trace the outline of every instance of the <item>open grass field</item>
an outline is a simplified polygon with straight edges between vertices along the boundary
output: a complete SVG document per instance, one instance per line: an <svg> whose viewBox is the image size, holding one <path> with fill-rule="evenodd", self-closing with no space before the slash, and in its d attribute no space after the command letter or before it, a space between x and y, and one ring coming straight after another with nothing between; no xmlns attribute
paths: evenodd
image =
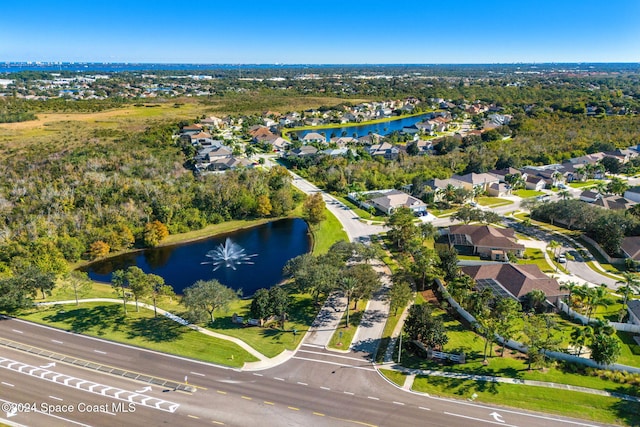
<svg viewBox="0 0 640 427"><path fill-rule="evenodd" d="M268 110L281 112L296 111L319 107L324 105L331 106L345 102L344 99L329 97L314 97L255 94L245 94L227 95L223 98L201 100L190 98L151 101L98 112L76 113L38 112L36 120L14 123L0 123L0 153L13 153L34 145L45 148L50 152L58 152L80 146L88 143L111 142L129 133L141 131L156 124L186 121L192 122L204 115L214 115L219 116L256 113L261 113ZM362 99L348 100L359 103Z"/></svg>
<svg viewBox="0 0 640 427"><path fill-rule="evenodd" d="M21 318L74 332L140 347L224 365L240 367L246 362L257 361L252 355L233 343L205 335L162 316L154 319L153 311L142 308L136 313L134 306L128 307L129 314L124 317L122 304L113 303L81 303L79 307L72 305L42 307L20 313Z"/></svg>

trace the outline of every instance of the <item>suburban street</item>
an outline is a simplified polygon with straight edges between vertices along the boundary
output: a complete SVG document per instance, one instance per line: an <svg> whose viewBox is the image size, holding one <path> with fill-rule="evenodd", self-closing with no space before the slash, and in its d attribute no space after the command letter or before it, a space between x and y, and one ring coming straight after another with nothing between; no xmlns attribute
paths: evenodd
<svg viewBox="0 0 640 427"><path fill-rule="evenodd" d="M69 364L46 357L0 347L2 381L0 385L0 398L4 402L61 405L92 407L107 405L107 410L95 413L77 411L48 413L3 410L2 417L17 425L43 426L58 425L223 425L369 425L389 426L408 425L457 426L489 424L539 426L571 425L587 426L595 424L502 408L498 409L463 400L440 399L400 390L382 378L368 360L368 354L353 352L346 354L329 352L317 346L303 344L290 361L277 367L257 372L244 372L104 341L11 319L0 320L0 339L16 341L74 359L80 359L152 377L183 383L185 379L195 391L185 392ZM135 400L134 410L124 411Z"/></svg>
<svg viewBox="0 0 640 427"><path fill-rule="evenodd" d="M8 318L0 321L0 373L0 398L3 403L30 404L3 407L2 417L17 425L47 426L58 423L65 425L190 425L342 425L393 426L404 425L459 426L485 424L539 426L572 425L587 426L596 424L503 408L499 409L473 403L468 396L460 396L461 400L436 398L399 388L382 377L370 361L378 345L388 312L388 304L383 297L389 284L387 267L378 262L374 267L383 274L383 288L370 300L350 349L338 352L328 350L327 345L345 309L346 300L334 294L323 307L302 344L289 360L275 367L247 372L122 345ZM383 232L383 226L367 224L340 201L325 193L324 198L328 208L340 220L351 241L369 241L369 236ZM293 173L293 185L308 194L322 190ZM578 260L568 265L572 272L589 276L581 267L585 267L596 276L600 276ZM501 209L502 214L517 209L517 202ZM435 225L447 225L451 223L447 217L433 221ZM541 241L550 237L541 232Z"/></svg>

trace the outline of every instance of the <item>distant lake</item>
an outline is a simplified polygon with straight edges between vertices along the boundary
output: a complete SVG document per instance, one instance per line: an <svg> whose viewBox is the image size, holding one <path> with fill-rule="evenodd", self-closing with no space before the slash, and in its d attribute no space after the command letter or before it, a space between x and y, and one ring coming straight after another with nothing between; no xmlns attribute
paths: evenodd
<svg viewBox="0 0 640 427"><path fill-rule="evenodd" d="M309 251L312 245L306 222L300 219L285 219L207 239L174 246L148 249L95 262L83 268L94 281L110 282L113 271L136 265L146 272L156 274L164 278L166 283L172 285L176 293L181 294L183 290L198 280L216 279L225 285L237 290L242 288L244 296L251 296L257 289L270 287L282 281L282 269L288 260ZM215 265L201 263L215 261L206 254L224 244L227 237L236 245L235 251L243 249L247 261L254 264L241 264L228 267L222 262L217 271L213 271Z"/></svg>
<svg viewBox="0 0 640 427"><path fill-rule="evenodd" d="M416 116L406 117L379 123L362 125L347 125L342 127L332 128L320 128L307 130L296 132L300 139L309 133L316 132L325 135L327 142L333 137L353 137L358 138L373 133L385 136L395 131L401 131L404 127L411 126L425 119L425 117L433 113L425 113Z"/></svg>

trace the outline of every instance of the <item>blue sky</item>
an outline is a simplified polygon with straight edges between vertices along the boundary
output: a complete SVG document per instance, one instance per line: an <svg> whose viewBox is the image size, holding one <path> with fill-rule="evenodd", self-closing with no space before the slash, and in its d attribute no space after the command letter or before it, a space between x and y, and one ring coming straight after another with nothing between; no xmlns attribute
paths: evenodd
<svg viewBox="0 0 640 427"><path fill-rule="evenodd" d="M52 1L30 0L6 2L0 9L0 61L149 62L186 63L332 63L502 63L525 62L640 62L640 0L510 0L439 0L352 1L346 0L216 1L116 0Z"/></svg>

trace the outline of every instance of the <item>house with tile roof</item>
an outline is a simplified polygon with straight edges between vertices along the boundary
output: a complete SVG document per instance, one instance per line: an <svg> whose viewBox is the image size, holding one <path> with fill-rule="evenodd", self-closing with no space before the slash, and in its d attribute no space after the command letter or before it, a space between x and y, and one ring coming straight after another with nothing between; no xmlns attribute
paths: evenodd
<svg viewBox="0 0 640 427"><path fill-rule="evenodd" d="M640 299L628 300L627 308L629 315L628 323L640 325Z"/></svg>
<svg viewBox="0 0 640 427"><path fill-rule="evenodd" d="M463 224L450 226L448 235L449 245L466 253L470 253L476 255L496 261L504 261L508 260L508 253L512 253L518 257L523 257L525 250L525 246L517 242L514 230L498 228L486 225L476 225Z"/></svg>
<svg viewBox="0 0 640 427"><path fill-rule="evenodd" d="M559 307L559 302L568 296L568 291L560 289L560 285L557 280L546 275L534 264L512 264L506 263L500 264L496 263L461 267L462 271L474 280L478 289L490 288L498 296L507 296L522 302L527 294L534 290L540 290L544 292L549 307Z"/></svg>
<svg viewBox="0 0 640 427"><path fill-rule="evenodd" d="M401 207L406 207L415 213L427 212L427 206L423 201L417 198L398 190L390 190L377 197L370 199L369 203L377 209L386 214L391 215L396 210Z"/></svg>

